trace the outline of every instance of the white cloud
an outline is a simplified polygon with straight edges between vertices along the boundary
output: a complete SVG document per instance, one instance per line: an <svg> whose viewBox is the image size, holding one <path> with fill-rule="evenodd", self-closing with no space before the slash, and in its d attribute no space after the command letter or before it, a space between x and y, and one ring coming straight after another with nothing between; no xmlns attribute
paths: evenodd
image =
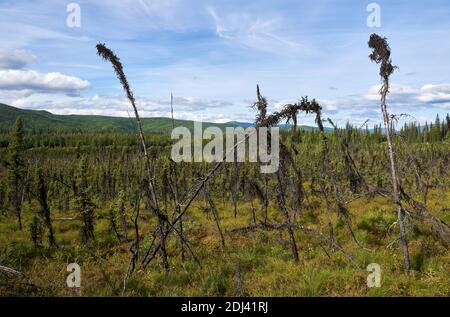
<svg viewBox="0 0 450 317"><path fill-rule="evenodd" d="M76 114L127 117L133 117L133 111L128 101L122 94L108 95L97 94L92 96L82 96L44 92L38 92L31 90L0 90L0 102L20 108L46 110L56 114ZM174 114L176 119L197 120L212 122L243 121L251 123L254 119L254 113L248 106L253 102L250 100L232 103L227 101L219 100L204 99L188 96L177 96L174 100ZM369 119L371 123L379 123L382 119L379 107L379 99L368 100L369 93L358 96L351 96L338 99L318 99L319 103L323 106L323 118L330 118L341 127L348 121L353 124L359 125ZM450 102L433 103L434 99L424 102L418 101L421 92L433 90L443 91L444 86L437 88L433 85L433 89L429 88L423 89L415 89L406 86L402 88L398 87L394 89L388 100L389 104L389 111L394 114L405 113L411 114L421 122L425 121L423 115L418 110L425 109L429 115L426 120L430 121L438 110L445 110L450 108ZM138 97L136 101L141 117L171 117L170 98L158 98ZM278 100L269 99L269 112L281 110L282 105L297 101L288 99ZM299 114L299 124L315 125L314 116ZM370 91L377 92L376 88L372 87Z"/></svg>
<svg viewBox="0 0 450 317"><path fill-rule="evenodd" d="M412 97L418 93L418 90L408 86L396 84L391 84L390 87L390 93L388 98L393 98L397 99L401 98ZM380 99L380 93L381 85L377 85L370 87L369 90L365 96L366 99L370 101L379 101Z"/></svg>
<svg viewBox="0 0 450 317"><path fill-rule="evenodd" d="M428 84L424 85L420 88L415 88L404 85L392 84L390 90L388 97L388 104L394 107L425 108L441 103L450 103L450 84L442 83L444 84ZM364 95L364 99L371 102L377 102L381 99L379 92L381 85L375 85L370 88L367 94Z"/></svg>
<svg viewBox="0 0 450 317"><path fill-rule="evenodd" d="M26 90L37 91L56 92L73 93L90 87L91 86L90 82L76 77L66 75L56 72L48 73L44 74L33 70L0 70L0 89L7 90Z"/></svg>
<svg viewBox="0 0 450 317"><path fill-rule="evenodd" d="M226 40L233 41L241 45L255 49L275 53L288 53L306 50L306 46L290 39L280 31L280 27L282 24L280 19L276 17L268 18L262 18L253 16L247 13L233 13L220 16L213 7L207 7L208 12L214 21L215 25L216 34L220 37Z"/></svg>
<svg viewBox="0 0 450 317"><path fill-rule="evenodd" d="M20 69L24 67L28 64L34 61L37 58L29 52L22 50L8 50L0 48L0 69Z"/></svg>
<svg viewBox="0 0 450 317"><path fill-rule="evenodd" d="M46 110L55 114L85 114L126 117L133 116L133 112L128 100L120 94L116 95L104 95L98 94L91 96L78 96L48 93L44 92L38 93L25 90L23 91L0 91L0 102L19 108L39 110ZM217 100L205 100L192 97L176 97L174 100L174 117L178 119L183 119L217 121L229 121L234 118L232 113L225 114L225 108L231 106L229 102ZM171 117L170 98L137 98L136 103L142 117ZM242 115L237 116L241 119Z"/></svg>
<svg viewBox="0 0 450 317"><path fill-rule="evenodd" d="M437 108L445 110L450 110L450 102L443 102L445 103L440 103L435 105L436 107Z"/></svg>
<svg viewBox="0 0 450 317"><path fill-rule="evenodd" d="M442 84L434 85L430 84L428 85L424 85L420 90L420 95L418 96L418 100L425 102L437 103L441 102L446 103L450 102L450 84Z"/></svg>

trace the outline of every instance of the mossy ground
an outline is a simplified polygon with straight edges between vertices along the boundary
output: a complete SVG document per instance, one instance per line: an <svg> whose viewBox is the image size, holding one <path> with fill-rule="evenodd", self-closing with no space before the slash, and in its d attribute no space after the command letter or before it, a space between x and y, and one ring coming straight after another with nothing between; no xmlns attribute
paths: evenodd
<svg viewBox="0 0 450 317"><path fill-rule="evenodd" d="M185 262L181 260L179 245L172 237L168 243L170 273L165 273L158 257L146 270L138 270L128 280L125 296L382 296L450 296L450 257L448 247L435 240L428 228L420 225L409 233L411 259L413 270L407 274L402 270L402 259L398 244L387 247L398 235L394 206L387 198L376 198L356 200L349 204L356 236L364 248L358 247L351 238L346 228L338 218L334 219L336 240L359 263L358 267L352 264L339 252L329 255L324 252L317 239L300 232L296 233L300 259L297 264L292 258L287 233L283 231L259 231L243 234L230 234L231 229L249 224L253 222L250 205L244 204L239 205L239 215L235 219L230 205L218 204L222 228L225 232L226 248L222 248L219 235L212 217L203 211L201 201L191 209L184 222L186 235L201 263L201 267L187 254ZM128 265L130 243L121 243L109 232L106 212L98 211L96 222L96 242L84 247L80 245L79 230L79 221L54 221L58 249L47 247L45 239L42 247L35 248L29 238L28 225L31 221L33 206L26 205L24 213L24 229L19 231L14 217L0 216L0 264L22 271L40 288L32 289L0 273L0 295L71 296L121 296L123 280ZM447 209L450 204L450 192L432 191L429 197L428 209L448 223L450 219ZM314 209L304 211L301 224L327 233L327 214L318 201ZM77 290L69 289L66 284L67 263L77 262L81 267L82 288ZM365 267L370 263L378 263L382 269L381 288L368 288L366 281L368 274ZM142 247L148 246L150 240L143 235L150 233L153 223L151 214L143 212L140 224ZM270 219L282 220L282 215L277 209L270 208ZM69 216L54 212L53 218ZM129 236L133 238L133 231L131 227Z"/></svg>

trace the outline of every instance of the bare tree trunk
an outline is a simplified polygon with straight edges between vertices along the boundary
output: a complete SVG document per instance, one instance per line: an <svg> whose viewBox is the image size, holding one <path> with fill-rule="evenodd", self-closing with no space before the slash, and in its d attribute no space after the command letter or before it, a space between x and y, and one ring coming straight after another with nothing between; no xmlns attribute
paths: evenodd
<svg viewBox="0 0 450 317"><path fill-rule="evenodd" d="M330 249L334 252L333 246L335 241L334 236L334 227L332 219L332 208L330 203L326 192L322 180L319 181L320 190L324 198L326 205L328 213L328 223L329 233Z"/></svg>
<svg viewBox="0 0 450 317"><path fill-rule="evenodd" d="M160 251L163 262L164 269L169 272L169 266L167 258L167 254L165 244L166 235L165 234L164 223L166 218L161 212L159 208L155 188L154 189L152 166L150 157L148 153L139 113L135 103L135 99L129 85L123 70L123 68L119 58L108 48L103 44L98 44L97 47L98 54L106 60L109 60L113 66L117 76L121 83L133 108L143 152L145 157L146 169L148 179L147 186L152 211L157 218L157 231L160 241Z"/></svg>
<svg viewBox="0 0 450 317"><path fill-rule="evenodd" d="M180 212L179 200L178 183L179 183L178 170L176 165L171 159L171 164L173 168L174 178L174 184L173 189L175 205L175 210L178 215ZM183 235L183 221L181 218L179 222L180 239L179 239L181 250L181 258L183 262L185 259L184 236ZM173 94L171 92L171 112L172 128L175 129L174 114L173 105L174 97L173 99Z"/></svg>
<svg viewBox="0 0 450 317"><path fill-rule="evenodd" d="M297 245L294 233L292 228L292 224L290 214L289 216L289 211L286 205L285 198L284 181L282 178L282 174L281 176L282 171L279 170L277 173L278 181L278 187L279 191L278 200L280 206L284 213L286 226L291 242L291 249L293 257L295 262L299 262L299 258Z"/></svg>
<svg viewBox="0 0 450 317"><path fill-rule="evenodd" d="M405 211L401 203L398 188L398 182L395 163L394 151L391 138L390 123L390 118L387 110L386 101L387 94L389 93L389 79L396 67L392 65L391 52L389 45L385 37L383 38L376 34L372 34L367 45L373 50L369 57L372 61L380 65L380 75L383 80L383 84L380 91L381 97L381 108L384 120L384 124L388 146L388 151L390 163L392 185L393 187L393 197L397 206L398 220L400 231L400 239L402 247L404 266L405 270L409 270L410 268L408 245L405 228L403 220Z"/></svg>
<svg viewBox="0 0 450 317"><path fill-rule="evenodd" d="M256 208L254 207L253 200L250 201L251 206L252 214L253 223L256 224L257 224L256 213Z"/></svg>
<svg viewBox="0 0 450 317"><path fill-rule="evenodd" d="M42 174L38 174L39 180L38 196L38 200L41 206L41 211L43 215L45 222L49 232L48 235L49 245L53 247L58 247L55 238L54 233L51 216L51 211L47 201L47 190L45 186L44 180L44 176Z"/></svg>
<svg viewBox="0 0 450 317"><path fill-rule="evenodd" d="M225 241L224 237L220 224L220 219L218 214L217 209L211 196L210 190L207 185L205 188L205 195L209 203L211 211L213 215L214 220L217 228L220 235L222 247L225 249Z"/></svg>
<svg viewBox="0 0 450 317"><path fill-rule="evenodd" d="M264 211L264 223L267 223L268 221L268 178L266 174L264 174Z"/></svg>
<svg viewBox="0 0 450 317"><path fill-rule="evenodd" d="M292 129L292 141L291 139L292 144L296 143L297 141L297 112L295 112L294 114L293 112L292 119L293 124Z"/></svg>
<svg viewBox="0 0 450 317"><path fill-rule="evenodd" d="M135 239L135 240L130 249L131 254L128 268L123 281L122 296L123 296L126 290L126 284L129 277L134 271L139 257L140 242L139 233L139 228L138 223L140 207L140 196L139 196L136 202L136 208L135 206L136 211L134 219Z"/></svg>
<svg viewBox="0 0 450 317"><path fill-rule="evenodd" d="M148 179L147 184L152 204L151 206L153 213L157 216L158 220L157 225L157 231L159 236L160 242L160 247L161 255L163 262L164 269L169 272L169 267L166 248L165 242L164 223L164 218L160 211L157 198L154 187L151 166L150 157L147 150L145 139L140 119L137 108L132 101L132 105L134 109L136 119L143 150L146 159L146 163Z"/></svg>
<svg viewBox="0 0 450 317"><path fill-rule="evenodd" d="M122 201L119 207L120 217L122 230L124 235L124 241L127 242L129 241L128 236L128 228L126 216L125 206L123 201Z"/></svg>
<svg viewBox="0 0 450 317"><path fill-rule="evenodd" d="M392 185L393 187L393 198L397 206L398 221L400 232L400 239L402 247L403 259L405 270L410 270L410 265L408 244L404 222L404 210L401 203L398 191L397 175L395 162L394 151L392 142L391 138L390 123L389 115L387 110L386 101L386 97L389 90L389 82L388 78L384 78L384 83L381 90L381 108L383 115L387 141L388 147L388 151L390 163Z"/></svg>
<svg viewBox="0 0 450 317"><path fill-rule="evenodd" d="M237 160L237 153L235 153L235 155L232 172L231 183L232 181L231 188L231 195L233 204L234 212L234 216L236 219L237 215L237 211L238 195L238 190L239 170L239 166Z"/></svg>

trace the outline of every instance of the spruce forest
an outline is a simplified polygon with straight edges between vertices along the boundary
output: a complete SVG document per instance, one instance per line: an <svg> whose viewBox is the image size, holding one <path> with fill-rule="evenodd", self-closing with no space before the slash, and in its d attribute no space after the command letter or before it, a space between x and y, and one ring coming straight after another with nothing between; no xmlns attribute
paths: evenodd
<svg viewBox="0 0 450 317"><path fill-rule="evenodd" d="M167 131L151 132L142 130L139 107L126 76L126 65L106 44L98 44L91 54L98 54L98 63L107 63L121 85L130 105L132 131L78 129L46 126L29 127L19 114L11 127L5 124L0 128L0 296L449 296L450 238L450 117L436 117L435 122L420 124L406 114L392 114L389 108L390 77L397 71L387 39L374 33L368 40L367 64L376 64L380 72L372 75L381 80L378 108L382 125L338 127L322 110L322 105L314 98L299 95L297 103L284 105L277 113L268 111L270 96L265 96L263 86L256 87L253 108L255 129L289 124L281 132L278 172L270 174L260 173L260 163L244 162L220 162L175 163L170 156L174 142ZM81 270L81 287L69 288L67 282L68 266L75 262ZM381 270L381 284L372 288L368 283L369 267L375 263ZM307 130L297 126L297 119L306 116L315 118L316 127Z"/></svg>

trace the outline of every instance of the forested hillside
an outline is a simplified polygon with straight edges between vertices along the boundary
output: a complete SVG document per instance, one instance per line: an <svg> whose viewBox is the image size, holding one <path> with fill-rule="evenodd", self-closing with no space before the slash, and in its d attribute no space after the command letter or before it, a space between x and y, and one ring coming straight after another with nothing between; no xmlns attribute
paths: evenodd
<svg viewBox="0 0 450 317"><path fill-rule="evenodd" d="M27 130L61 130L78 131L103 132L107 131L114 132L134 132L136 129L136 125L133 119L121 117L112 117L93 115L56 115L46 111L38 110L21 109L5 105L0 103L0 127L8 129L12 127L17 117L21 117ZM143 118L142 121L144 131L150 133L160 133L169 134L172 129L172 120L168 118ZM194 122L187 120L174 120L175 126L182 126L193 130ZM213 125L213 123L203 122L204 128ZM214 124L216 126L225 127L225 124ZM237 126L237 124L230 123L226 126Z"/></svg>

